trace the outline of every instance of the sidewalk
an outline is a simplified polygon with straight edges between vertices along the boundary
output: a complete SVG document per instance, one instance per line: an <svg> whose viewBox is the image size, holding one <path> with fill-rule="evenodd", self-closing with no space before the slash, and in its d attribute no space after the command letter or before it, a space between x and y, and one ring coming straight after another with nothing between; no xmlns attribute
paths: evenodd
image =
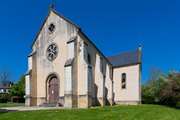
<svg viewBox="0 0 180 120"><path fill-rule="evenodd" d="M55 109L61 109L64 107L46 107L32 106L29 107L25 106L22 106L18 107L8 107L0 108L0 112L9 112L20 111L24 111L37 110L42 110Z"/></svg>

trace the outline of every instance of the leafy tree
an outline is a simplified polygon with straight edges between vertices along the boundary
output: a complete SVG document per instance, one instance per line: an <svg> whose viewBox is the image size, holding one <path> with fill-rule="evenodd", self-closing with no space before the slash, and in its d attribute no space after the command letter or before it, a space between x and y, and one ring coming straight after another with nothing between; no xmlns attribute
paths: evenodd
<svg viewBox="0 0 180 120"><path fill-rule="evenodd" d="M152 85L150 84L146 84L148 85L143 85L142 88L142 103L148 104L149 102L151 104L155 102L155 96L154 98L155 94L154 96L155 93L153 89L152 90Z"/></svg>
<svg viewBox="0 0 180 120"><path fill-rule="evenodd" d="M10 94L13 96L24 96L25 94L25 76L21 76L20 80L15 84L14 85L12 89L10 90Z"/></svg>
<svg viewBox="0 0 180 120"><path fill-rule="evenodd" d="M180 102L180 74L176 72L177 73L170 71L168 74L167 79L168 79L167 83L164 87L164 90L161 91L161 97L162 97L161 101L166 104L171 105L175 105L179 100Z"/></svg>
<svg viewBox="0 0 180 120"><path fill-rule="evenodd" d="M154 72L157 76L158 77L152 77L150 78L154 78L149 81L144 85L142 87L142 102L145 103L154 103L170 105L174 105L180 102L180 73L179 73L175 71L169 71L167 75L162 73L158 73Z"/></svg>
<svg viewBox="0 0 180 120"><path fill-rule="evenodd" d="M162 88L158 86L162 86L162 81L164 80L158 78L162 78L163 76L163 75L159 67L158 69L153 66L150 71L149 73L150 73L149 79L148 79L147 83L142 86L142 103L153 103L157 102L159 98L158 93L160 93L156 91L161 91L160 89Z"/></svg>

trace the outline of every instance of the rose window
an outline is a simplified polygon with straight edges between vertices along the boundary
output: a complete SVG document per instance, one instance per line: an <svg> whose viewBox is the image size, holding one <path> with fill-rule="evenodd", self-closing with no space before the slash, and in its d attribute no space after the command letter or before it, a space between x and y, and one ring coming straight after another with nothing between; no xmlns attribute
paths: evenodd
<svg viewBox="0 0 180 120"><path fill-rule="evenodd" d="M48 47L47 52L47 56L48 60L52 61L57 57L58 53L58 48L56 44L52 44Z"/></svg>

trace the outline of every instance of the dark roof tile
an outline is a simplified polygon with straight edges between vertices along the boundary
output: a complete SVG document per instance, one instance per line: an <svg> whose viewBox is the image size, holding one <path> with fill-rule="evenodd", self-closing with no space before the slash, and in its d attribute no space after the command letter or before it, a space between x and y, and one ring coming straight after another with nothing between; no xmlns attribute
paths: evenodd
<svg viewBox="0 0 180 120"><path fill-rule="evenodd" d="M113 66L114 67L118 67L130 65L135 64L141 63L140 58L139 60L140 56L139 58L140 55L139 50L135 50L135 51L128 52L112 56L108 57L107 58Z"/></svg>

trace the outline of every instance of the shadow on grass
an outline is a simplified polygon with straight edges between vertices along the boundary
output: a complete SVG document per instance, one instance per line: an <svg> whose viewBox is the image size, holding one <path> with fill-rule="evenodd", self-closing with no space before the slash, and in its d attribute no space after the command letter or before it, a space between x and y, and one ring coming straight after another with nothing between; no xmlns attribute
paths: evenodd
<svg viewBox="0 0 180 120"><path fill-rule="evenodd" d="M0 109L0 114L10 112L14 112L18 110L12 110L4 109Z"/></svg>
<svg viewBox="0 0 180 120"><path fill-rule="evenodd" d="M163 105L161 106L166 106L167 107L176 109L180 110L180 107L173 106L167 105Z"/></svg>
<svg viewBox="0 0 180 120"><path fill-rule="evenodd" d="M167 107L180 110L180 107L176 107L176 105L168 105L155 103L153 104L141 104L144 105L158 105Z"/></svg>

